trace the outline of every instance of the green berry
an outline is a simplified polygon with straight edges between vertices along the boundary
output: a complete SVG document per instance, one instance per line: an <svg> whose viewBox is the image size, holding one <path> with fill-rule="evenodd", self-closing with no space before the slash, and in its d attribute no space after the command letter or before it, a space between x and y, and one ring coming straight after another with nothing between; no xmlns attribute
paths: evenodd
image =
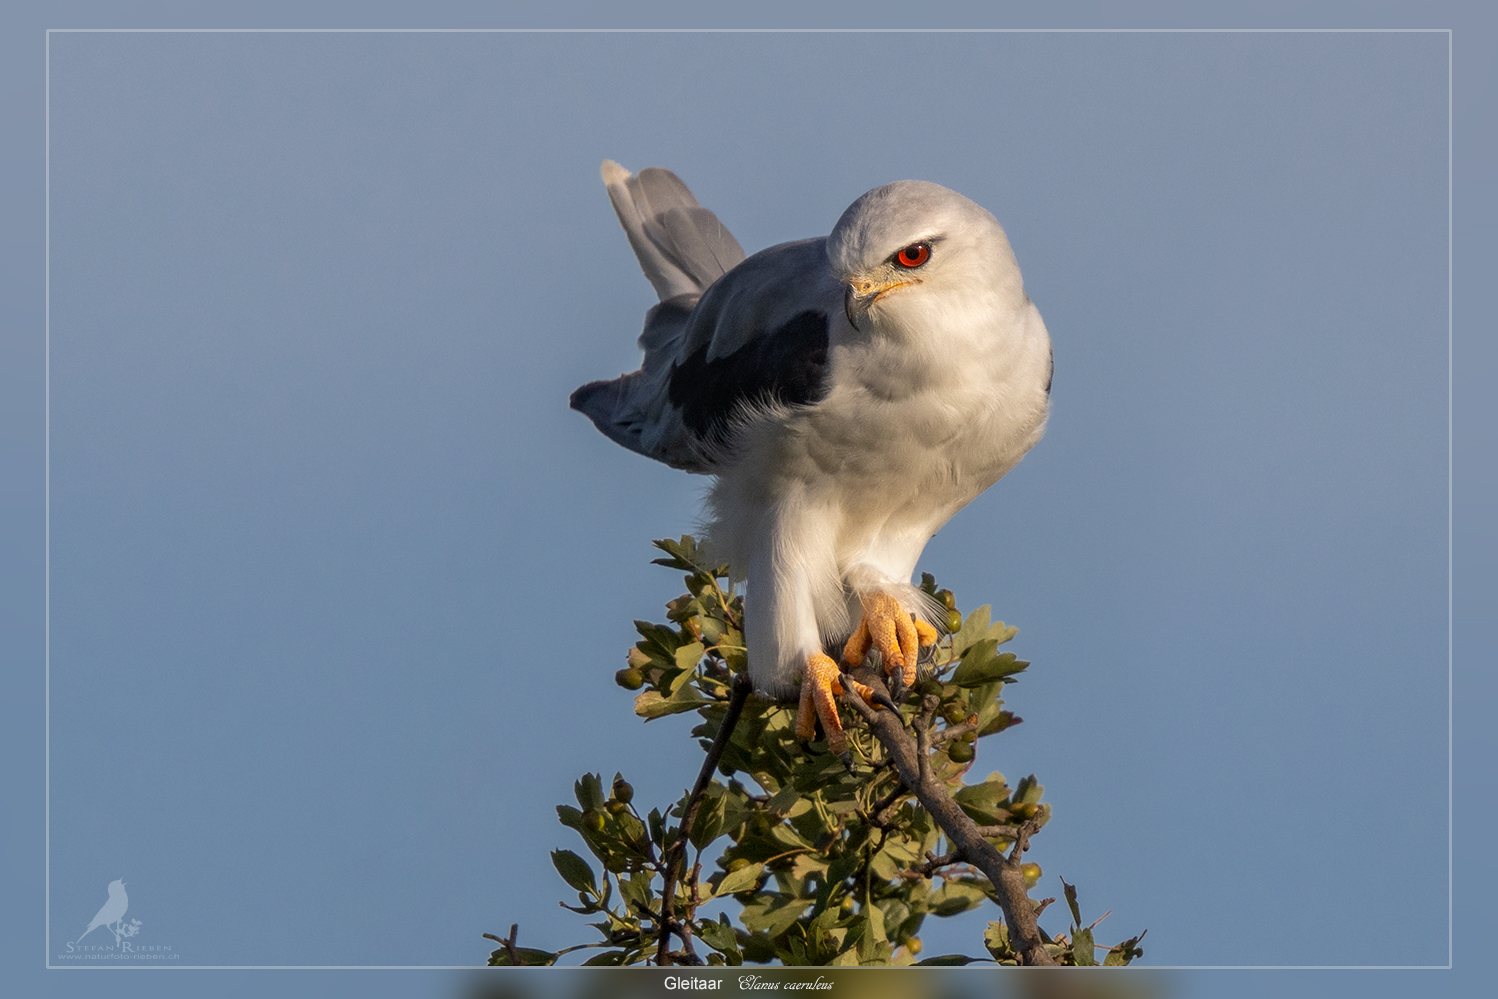
<svg viewBox="0 0 1498 999"><path fill-rule="evenodd" d="M958 632L961 628L963 623L963 619L961 613L954 609L949 609L946 618L947 630L952 633Z"/></svg>
<svg viewBox="0 0 1498 999"><path fill-rule="evenodd" d="M969 763L975 758L975 749L971 743L959 740L949 744L947 748L947 754L952 761L958 763Z"/></svg>
<svg viewBox="0 0 1498 999"><path fill-rule="evenodd" d="M605 826L605 819L603 813L594 809L590 809L583 814L583 823L585 828L591 832L595 833L601 833Z"/></svg>
<svg viewBox="0 0 1498 999"><path fill-rule="evenodd" d="M618 685L629 690L636 690L642 688L644 681L644 677L641 671L633 667L618 670L615 675L615 680Z"/></svg>
<svg viewBox="0 0 1498 999"><path fill-rule="evenodd" d="M616 779L613 783L611 789L614 798L627 805L632 801L634 790L630 784L621 778Z"/></svg>

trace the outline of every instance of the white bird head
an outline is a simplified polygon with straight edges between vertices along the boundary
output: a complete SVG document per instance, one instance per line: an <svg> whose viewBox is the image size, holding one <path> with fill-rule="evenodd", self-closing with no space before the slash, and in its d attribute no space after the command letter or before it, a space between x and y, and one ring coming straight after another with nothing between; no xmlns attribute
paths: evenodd
<svg viewBox="0 0 1498 999"><path fill-rule="evenodd" d="M923 329L953 311L984 305L1020 306L1025 299L1018 266L1003 229L989 212L959 193L927 181L898 181L869 191L851 204L835 225L827 241L827 257L836 276L846 285L845 306L850 323L864 333Z"/></svg>

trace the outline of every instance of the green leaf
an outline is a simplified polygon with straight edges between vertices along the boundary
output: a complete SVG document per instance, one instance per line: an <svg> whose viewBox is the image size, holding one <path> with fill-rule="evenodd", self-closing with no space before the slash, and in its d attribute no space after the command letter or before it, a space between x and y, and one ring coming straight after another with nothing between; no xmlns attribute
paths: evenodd
<svg viewBox="0 0 1498 999"><path fill-rule="evenodd" d="M885 881L894 880L898 875L901 865L886 851L882 850L872 858L869 867L870 871L879 879Z"/></svg>
<svg viewBox="0 0 1498 999"><path fill-rule="evenodd" d="M515 951L519 959L519 966L551 966L555 961L559 954L532 948L515 947ZM512 966L508 948L502 947L491 953L487 966Z"/></svg>
<svg viewBox="0 0 1498 999"><path fill-rule="evenodd" d="M1074 929L1072 944L1074 960L1077 966L1093 966L1097 964L1094 951L1093 931L1089 928Z"/></svg>
<svg viewBox="0 0 1498 999"><path fill-rule="evenodd" d="M698 927L698 936L711 947L727 956L731 965L740 965L742 961L736 933L727 918L726 914L720 914L718 921L703 920Z"/></svg>
<svg viewBox="0 0 1498 999"><path fill-rule="evenodd" d="M691 684L685 684L669 698L663 697L657 690L646 690L636 697L634 704L634 712L648 721L673 714L690 711L710 702L702 697Z"/></svg>
<svg viewBox="0 0 1498 999"><path fill-rule="evenodd" d="M828 965L832 967L855 967L859 966L859 961L856 947L850 947L838 954Z"/></svg>
<svg viewBox="0 0 1498 999"><path fill-rule="evenodd" d="M710 616L704 616L701 620L701 625L703 641L709 645L717 645L726 633L727 626L717 618Z"/></svg>
<svg viewBox="0 0 1498 999"><path fill-rule="evenodd" d="M810 794L841 782L846 775L846 770L838 758L828 753L808 758L796 764L793 770L793 784L803 794Z"/></svg>
<svg viewBox="0 0 1498 999"><path fill-rule="evenodd" d="M863 930L858 946L861 962L872 963L880 959L884 950L889 950L884 921L884 914L877 904L864 905L860 914L863 924Z"/></svg>
<svg viewBox="0 0 1498 999"><path fill-rule="evenodd" d="M583 962L581 966L619 966L625 956L623 950L608 950L593 956Z"/></svg>
<svg viewBox="0 0 1498 999"><path fill-rule="evenodd" d="M730 895L752 890L757 886L759 878L764 870L764 865L759 863L753 863L736 871L732 871L726 874L715 890L713 895L718 896Z"/></svg>
<svg viewBox="0 0 1498 999"><path fill-rule="evenodd" d="M1031 774L1022 780L1013 794L1013 800L1016 804L1023 803L1030 803L1039 804L1043 795L1043 786L1039 784L1035 775Z"/></svg>
<svg viewBox="0 0 1498 999"><path fill-rule="evenodd" d="M560 805L556 807L560 823L569 828L582 831L582 811L567 805Z"/></svg>
<svg viewBox="0 0 1498 999"><path fill-rule="evenodd" d="M704 647L701 642L694 641L677 649L674 658L678 668L688 671L693 671L704 654Z"/></svg>
<svg viewBox="0 0 1498 999"><path fill-rule="evenodd" d="M961 663L951 677L951 682L959 686L971 688L1023 671L1030 663L1017 659L1013 653L995 654L997 643L994 639L986 638L977 642L963 658Z"/></svg>
<svg viewBox="0 0 1498 999"><path fill-rule="evenodd" d="M597 881L590 867L583 858L569 850L557 850L551 852L551 859L558 872L567 883L576 890L586 892L596 897L598 893Z"/></svg>
<svg viewBox="0 0 1498 999"><path fill-rule="evenodd" d="M597 774L587 773L574 785L575 795L580 805L585 811L590 809L597 810L602 809L605 804L605 797L602 790L601 779Z"/></svg>
<svg viewBox="0 0 1498 999"><path fill-rule="evenodd" d="M1022 723L1023 719L1009 711L1003 710L995 710L989 718L982 720L978 735L982 737L1004 731L1008 728Z"/></svg>
<svg viewBox="0 0 1498 999"><path fill-rule="evenodd" d="M995 624L991 625L985 637L992 638L1000 645L1004 644L1011 640L1019 633L1019 628L1007 625L1001 621Z"/></svg>
<svg viewBox="0 0 1498 999"><path fill-rule="evenodd" d="M1062 878L1061 880L1063 885L1065 897L1073 918L1073 926L1078 928L1081 924L1081 919L1075 886L1069 884Z"/></svg>
<svg viewBox="0 0 1498 999"><path fill-rule="evenodd" d="M980 907L988 898L987 892L975 882L962 880L949 880L940 887L928 897L929 912L942 918Z"/></svg>
<svg viewBox="0 0 1498 999"><path fill-rule="evenodd" d="M649 871L639 871L630 876L619 878L620 893L627 905L627 912L633 915L638 914L640 905L653 910L653 892L652 888L653 876Z"/></svg>
<svg viewBox="0 0 1498 999"><path fill-rule="evenodd" d="M1147 931L1123 942L1111 949L1103 961L1104 966L1126 966L1134 959L1144 956L1143 949L1137 946Z"/></svg>
<svg viewBox="0 0 1498 999"><path fill-rule="evenodd" d="M719 836L723 828L726 802L722 786L715 781L709 787L709 793L705 794L705 799L699 807L689 834L689 840L697 849L701 850Z"/></svg>
<svg viewBox="0 0 1498 999"><path fill-rule="evenodd" d="M690 535L682 535L679 541L668 539L654 540L653 546L667 553L670 558L652 560L652 564L656 564L687 571L698 572L701 556L699 548L694 537Z"/></svg>
<svg viewBox="0 0 1498 999"><path fill-rule="evenodd" d="M954 800L974 821L982 825L992 825L1007 824L1011 818L1006 806L1009 790L1001 773L991 772L984 783L962 787L953 794Z"/></svg>
<svg viewBox="0 0 1498 999"><path fill-rule="evenodd" d="M788 783L769 799L765 807L770 811L777 814L784 815L799 798L800 794L792 783Z"/></svg>
<svg viewBox="0 0 1498 999"><path fill-rule="evenodd" d="M987 924L987 928L984 935L984 944L994 959L1002 963L1017 963L1018 957L1011 945L1006 925L1000 921L992 921Z"/></svg>
<svg viewBox="0 0 1498 999"><path fill-rule="evenodd" d="M794 923L811 903L811 899L803 899L777 893L762 896L756 901L744 906L740 918L745 928L754 933L762 932L773 938L778 937Z"/></svg>
<svg viewBox="0 0 1498 999"><path fill-rule="evenodd" d="M653 559L652 563L695 573L709 574L716 577L728 576L728 565L710 566L707 552L699 545L692 535L682 535L679 541L672 541L668 539L653 541L655 547L668 553L671 557L664 559Z"/></svg>
<svg viewBox="0 0 1498 999"><path fill-rule="evenodd" d="M667 699L677 698L681 691L695 679L697 673L692 669L680 669L672 672L668 677L663 675L660 687L665 690Z"/></svg>
<svg viewBox="0 0 1498 999"><path fill-rule="evenodd" d="M974 958L958 954L950 954L925 959L915 962L915 966L963 966L981 961L985 962L989 959Z"/></svg>
<svg viewBox="0 0 1498 999"><path fill-rule="evenodd" d="M648 816L648 822L651 840L659 846L665 846L667 839L667 828L665 819L658 809L652 809Z"/></svg>
<svg viewBox="0 0 1498 999"><path fill-rule="evenodd" d="M638 633L642 635L643 641L637 644L646 654L668 663L674 660L674 650L686 642L681 635L669 627L641 620L635 620L634 625Z"/></svg>
<svg viewBox="0 0 1498 999"><path fill-rule="evenodd" d="M991 605L983 605L970 613L964 621L963 625L953 637L958 656L964 656L975 642L987 637L990 625Z"/></svg>

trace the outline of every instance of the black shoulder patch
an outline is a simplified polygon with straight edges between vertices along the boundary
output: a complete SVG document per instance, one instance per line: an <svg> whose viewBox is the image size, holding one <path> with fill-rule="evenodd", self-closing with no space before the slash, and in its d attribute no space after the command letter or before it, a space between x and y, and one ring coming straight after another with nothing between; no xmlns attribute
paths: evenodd
<svg viewBox="0 0 1498 999"><path fill-rule="evenodd" d="M681 412L684 424L698 437L718 446L727 444L729 425L741 406L765 401L798 406L817 402L826 396L829 337L828 317L823 313L810 310L798 314L778 329L757 337L732 354L709 361L704 346L673 367L669 383L669 402Z"/></svg>

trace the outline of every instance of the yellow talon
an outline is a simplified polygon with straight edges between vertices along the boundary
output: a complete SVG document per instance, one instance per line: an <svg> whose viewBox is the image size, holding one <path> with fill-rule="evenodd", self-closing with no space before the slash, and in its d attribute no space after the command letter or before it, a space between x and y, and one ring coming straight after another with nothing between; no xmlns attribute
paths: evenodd
<svg viewBox="0 0 1498 999"><path fill-rule="evenodd" d="M882 656L885 674L893 674L896 669L901 670L903 681L908 686L915 682L920 647L934 645L938 635L931 625L908 614L892 596L875 592L863 598L864 616L844 648L844 661L854 667L862 665L870 647L877 648Z"/></svg>
<svg viewBox="0 0 1498 999"><path fill-rule="evenodd" d="M797 737L807 741L814 739L816 721L820 718L830 752L841 756L848 751L847 737L842 727L834 696L849 689L879 710L880 705L874 703L875 692L872 688L841 673L834 660L822 653L814 653L808 657L801 689L800 701L795 723Z"/></svg>
<svg viewBox="0 0 1498 999"><path fill-rule="evenodd" d="M841 725L834 694L843 693L838 665L828 656L822 653L813 653L808 656L802 683L800 703L795 724L796 733L799 738L810 741L815 735L815 721L820 718L830 752L840 755L848 750L847 739Z"/></svg>
<svg viewBox="0 0 1498 999"><path fill-rule="evenodd" d="M914 624L919 640L919 645L923 648L935 645L939 636L936 628L921 618L914 618Z"/></svg>

